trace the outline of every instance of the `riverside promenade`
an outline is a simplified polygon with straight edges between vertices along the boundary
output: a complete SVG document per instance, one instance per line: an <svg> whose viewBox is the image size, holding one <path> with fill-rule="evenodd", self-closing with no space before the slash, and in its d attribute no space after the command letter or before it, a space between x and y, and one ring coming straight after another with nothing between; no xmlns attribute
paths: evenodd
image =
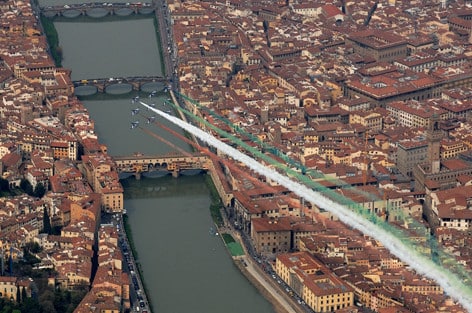
<svg viewBox="0 0 472 313"><path fill-rule="evenodd" d="M309 309L298 304L293 297L286 293L282 286L268 273L262 269L260 264L251 256L238 230L234 229L231 223L228 219L223 209L220 210L224 225L221 227L217 227L219 235L224 242L223 234L230 234L243 249L243 255L233 256L226 242L225 245L229 253L232 257L234 263L245 277L256 287L259 291L273 306L276 313L306 313L311 311Z"/></svg>

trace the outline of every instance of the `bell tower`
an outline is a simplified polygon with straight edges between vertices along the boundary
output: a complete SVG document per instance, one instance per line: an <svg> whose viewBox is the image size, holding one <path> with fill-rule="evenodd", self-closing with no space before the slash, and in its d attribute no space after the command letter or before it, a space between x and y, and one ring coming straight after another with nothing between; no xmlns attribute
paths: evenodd
<svg viewBox="0 0 472 313"><path fill-rule="evenodd" d="M428 163L430 166L430 173L438 173L440 169L440 143L443 136L439 126L439 115L435 113L430 117L428 128L426 132L426 136L428 143L428 152L427 150Z"/></svg>

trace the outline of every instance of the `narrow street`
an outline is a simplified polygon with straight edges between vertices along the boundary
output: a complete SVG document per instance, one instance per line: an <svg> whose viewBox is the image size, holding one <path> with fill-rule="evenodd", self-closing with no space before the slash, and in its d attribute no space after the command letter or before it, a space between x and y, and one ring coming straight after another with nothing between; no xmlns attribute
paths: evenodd
<svg viewBox="0 0 472 313"><path fill-rule="evenodd" d="M119 237L119 246L123 255L123 270L128 273L131 279L130 288L130 299L131 305L130 312L135 313L135 312L150 313L150 309L148 306L148 301L140 275L138 268L138 262L134 257L132 250L125 231L123 218L121 214L104 214L102 217L102 224L113 225L117 230Z"/></svg>

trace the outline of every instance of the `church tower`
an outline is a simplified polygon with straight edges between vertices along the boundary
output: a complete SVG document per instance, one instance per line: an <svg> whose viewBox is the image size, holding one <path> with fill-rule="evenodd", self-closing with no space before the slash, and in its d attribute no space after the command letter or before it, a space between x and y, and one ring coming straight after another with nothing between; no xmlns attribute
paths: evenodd
<svg viewBox="0 0 472 313"><path fill-rule="evenodd" d="M430 173L438 173L440 169L440 143L443 135L439 127L439 115L435 113L430 117L428 128L426 132L426 136L428 143L428 150L427 154L428 160L427 160L431 168Z"/></svg>

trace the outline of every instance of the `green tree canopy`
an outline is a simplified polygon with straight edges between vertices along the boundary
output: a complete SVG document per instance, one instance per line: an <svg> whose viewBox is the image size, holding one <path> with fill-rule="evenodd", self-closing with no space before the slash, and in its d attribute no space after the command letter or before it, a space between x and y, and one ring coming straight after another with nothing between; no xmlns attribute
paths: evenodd
<svg viewBox="0 0 472 313"><path fill-rule="evenodd" d="M46 193L46 189L44 185L41 183L37 183L34 189L34 196L38 198L42 198L45 194Z"/></svg>
<svg viewBox="0 0 472 313"><path fill-rule="evenodd" d="M43 232L48 234L52 234L53 228L52 230L50 218L49 216L48 209L45 207L43 211Z"/></svg>
<svg viewBox="0 0 472 313"><path fill-rule="evenodd" d="M28 180L23 178L20 183L20 188L26 193L31 196L35 195L34 194L33 188L31 184Z"/></svg>
<svg viewBox="0 0 472 313"><path fill-rule="evenodd" d="M0 179L0 191L7 191L11 190L9 188L9 184L8 180L1 178Z"/></svg>

